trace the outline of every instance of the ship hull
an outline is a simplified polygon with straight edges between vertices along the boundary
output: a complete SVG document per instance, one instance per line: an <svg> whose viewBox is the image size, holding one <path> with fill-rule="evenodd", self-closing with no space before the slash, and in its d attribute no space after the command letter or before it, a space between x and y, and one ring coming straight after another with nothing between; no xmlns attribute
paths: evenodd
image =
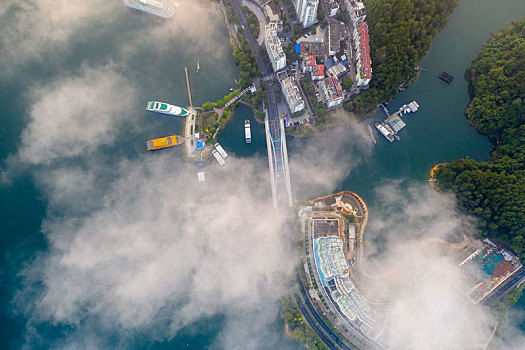
<svg viewBox="0 0 525 350"><path fill-rule="evenodd" d="M177 116L185 117L190 114L189 113L187 109L177 106L171 105L166 103L155 101L149 101L147 104L146 110L158 113Z"/></svg>

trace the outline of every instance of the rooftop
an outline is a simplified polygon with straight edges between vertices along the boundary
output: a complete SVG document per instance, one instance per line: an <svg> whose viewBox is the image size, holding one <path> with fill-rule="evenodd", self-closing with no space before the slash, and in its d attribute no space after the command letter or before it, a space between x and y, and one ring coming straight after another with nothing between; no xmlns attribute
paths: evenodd
<svg viewBox="0 0 525 350"><path fill-rule="evenodd" d="M265 38L267 44L270 50L273 57L276 58L285 58L285 54L282 48L281 42L277 34L277 25L272 22L265 26L266 35Z"/></svg>
<svg viewBox="0 0 525 350"><path fill-rule="evenodd" d="M367 79L371 79L371 72L372 74L370 55L369 42L367 22L363 22L359 24L360 30L360 37L362 68L361 77Z"/></svg>
<svg viewBox="0 0 525 350"><path fill-rule="evenodd" d="M514 254L493 242L490 240L484 239L485 247L477 250L467 258L459 265L461 269L465 274L473 287L468 293L471 298L477 303L481 301L493 291L502 283L523 266Z"/></svg>
<svg viewBox="0 0 525 350"><path fill-rule="evenodd" d="M343 98L342 89L340 84L337 78L333 76L329 77L324 80L325 86L328 92L330 100L340 99Z"/></svg>

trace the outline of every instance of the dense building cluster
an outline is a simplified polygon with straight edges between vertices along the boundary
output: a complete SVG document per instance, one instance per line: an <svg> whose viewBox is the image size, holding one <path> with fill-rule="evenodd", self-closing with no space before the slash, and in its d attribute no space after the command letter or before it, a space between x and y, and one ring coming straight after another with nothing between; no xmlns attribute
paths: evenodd
<svg viewBox="0 0 525 350"><path fill-rule="evenodd" d="M265 46L274 71L280 71L288 67L286 79L288 83L283 85L284 79L279 79L281 86L287 86L283 93L291 114L303 111L298 115L305 119L323 114L328 110L339 107L368 87L372 77L372 71L365 6L361 0L294 0L293 4L297 16L296 23L304 28L315 26L311 31L303 34L294 42L288 42L289 38L286 33L282 33L282 21L279 17L280 11L272 0L262 0L258 2L264 10L269 23L266 27ZM287 62L284 45L293 48L300 59ZM323 10L321 19L317 15L320 2ZM341 13L348 21L342 22L340 17ZM298 124L294 119L286 125Z"/></svg>

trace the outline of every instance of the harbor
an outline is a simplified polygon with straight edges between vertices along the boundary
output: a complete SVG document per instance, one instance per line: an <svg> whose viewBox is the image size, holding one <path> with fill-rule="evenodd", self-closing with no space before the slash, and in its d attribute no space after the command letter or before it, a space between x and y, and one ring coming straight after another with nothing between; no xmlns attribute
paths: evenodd
<svg viewBox="0 0 525 350"><path fill-rule="evenodd" d="M374 124L376 128L389 142L393 142L395 140L400 140L398 132L406 126L406 124L401 117L410 113L414 113L418 111L419 105L415 100L409 103L402 106L394 113L390 114L388 110L384 104L380 105L387 117L383 122ZM373 138L374 142L376 140Z"/></svg>

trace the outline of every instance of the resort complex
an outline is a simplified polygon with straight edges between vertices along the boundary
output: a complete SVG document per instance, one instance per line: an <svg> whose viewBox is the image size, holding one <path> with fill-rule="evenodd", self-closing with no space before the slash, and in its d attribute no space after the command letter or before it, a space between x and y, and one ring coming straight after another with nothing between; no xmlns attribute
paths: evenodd
<svg viewBox="0 0 525 350"><path fill-rule="evenodd" d="M470 283L471 289L467 290L466 294L476 303L491 301L492 297L497 296L503 291L512 288L523 280L525 272L519 259L514 253L489 239L485 239L483 248L478 249L464 260L459 266Z"/></svg>
<svg viewBox="0 0 525 350"><path fill-rule="evenodd" d="M351 192L344 191L325 197L318 198L310 202L311 206L302 206L299 210L299 216L305 237L305 247L306 251L304 265L311 295L318 301L318 306L333 317L333 322L342 325L340 331L345 335L349 335L360 340L360 344L364 344L372 348L385 348L386 322L369 304L365 298L359 291L356 285L357 272L355 268L362 244L362 235L368 216L366 205L357 195Z"/></svg>

